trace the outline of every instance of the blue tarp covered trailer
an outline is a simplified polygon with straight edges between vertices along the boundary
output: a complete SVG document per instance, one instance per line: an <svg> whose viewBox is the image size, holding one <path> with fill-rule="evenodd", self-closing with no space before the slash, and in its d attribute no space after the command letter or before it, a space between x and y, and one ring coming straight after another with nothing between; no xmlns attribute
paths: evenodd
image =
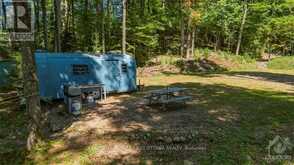
<svg viewBox="0 0 294 165"><path fill-rule="evenodd" d="M41 98L52 99L60 99L64 97L63 89L64 85L79 85L100 84L104 84L108 93L112 93L129 92L137 90L136 79L136 63L134 58L128 55L116 54L107 54L96 56L88 54L82 53L58 53L36 52L35 55L37 69L37 73L39 80L40 92Z"/></svg>

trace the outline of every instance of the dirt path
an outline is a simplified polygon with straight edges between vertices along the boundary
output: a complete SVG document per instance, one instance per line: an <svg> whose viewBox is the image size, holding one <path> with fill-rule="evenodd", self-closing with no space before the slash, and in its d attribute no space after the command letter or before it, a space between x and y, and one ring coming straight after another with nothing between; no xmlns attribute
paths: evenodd
<svg viewBox="0 0 294 165"><path fill-rule="evenodd" d="M196 116L190 114L200 110L195 107L170 107L169 111L165 111L159 108L155 108L147 107L144 100L135 98L128 95L112 96L99 107L90 111L82 116L67 129L63 132L61 143L59 142L50 147L48 158L53 157L59 157L64 164L63 158L68 156L65 152L73 156L76 151L87 151L89 146L98 145L93 154L88 154L86 160L93 162L94 161L98 164L106 164L120 162L137 163L147 161L150 159L158 161L164 161L160 158L168 152L173 155L177 153L178 150L182 150L181 161L189 158L190 149L196 152L203 152L206 148L206 143L197 143L193 144L193 138L202 134L207 136L208 132L204 130L205 124L204 120L207 118L204 113L198 112ZM198 142L200 140L205 141L205 139L197 139ZM76 161L82 161L78 159Z"/></svg>
<svg viewBox="0 0 294 165"><path fill-rule="evenodd" d="M268 61L257 61L256 65L257 63L257 68L260 69L267 69L267 67Z"/></svg>

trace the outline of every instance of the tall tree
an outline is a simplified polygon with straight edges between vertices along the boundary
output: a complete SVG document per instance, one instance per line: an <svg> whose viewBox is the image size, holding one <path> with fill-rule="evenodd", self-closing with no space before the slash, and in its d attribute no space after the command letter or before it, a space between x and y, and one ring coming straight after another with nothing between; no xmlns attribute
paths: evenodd
<svg viewBox="0 0 294 165"><path fill-rule="evenodd" d="M180 51L181 57L184 57L185 49L185 26L184 21L185 23L185 17L183 12L184 8L183 5L184 7L183 2L183 0L181 0L180 5L181 10L180 13L181 13L180 22L181 38L181 44Z"/></svg>
<svg viewBox="0 0 294 165"><path fill-rule="evenodd" d="M54 0L54 6L55 22L55 26L54 41L55 41L54 44L55 44L54 47L55 52L60 52L61 50L61 0Z"/></svg>
<svg viewBox="0 0 294 165"><path fill-rule="evenodd" d="M123 16L122 21L122 54L125 54L126 52L126 25L127 9L127 0L123 0L123 14L122 18Z"/></svg>
<svg viewBox="0 0 294 165"><path fill-rule="evenodd" d="M106 25L107 29L106 27L107 31L107 37L105 37L107 42L106 43L106 51L109 51L111 46L111 38L112 22L112 11L111 13L112 0L106 0L107 2L107 18L106 20L107 24L106 22L107 27Z"/></svg>
<svg viewBox="0 0 294 165"><path fill-rule="evenodd" d="M196 28L194 25L192 32L192 36L191 49L191 55L194 55L195 45L195 39L196 35L195 37L196 33Z"/></svg>
<svg viewBox="0 0 294 165"><path fill-rule="evenodd" d="M248 6L247 2L244 2L244 13L242 18L242 22L241 22L239 34L237 46L236 51L236 55L239 55L240 48L242 40L243 30L244 32L244 27L246 20L248 10Z"/></svg>
<svg viewBox="0 0 294 165"><path fill-rule="evenodd" d="M41 110L39 93L38 84L38 79L36 74L36 70L33 53L33 42L29 41L25 41L21 43L22 49L21 47L22 53L22 64L23 80L23 84L24 94L26 102L26 110L30 118L29 127L29 135L27 141L27 148L28 150L32 150L35 145L43 136L42 130L43 126L43 116ZM25 11L29 11L31 9L30 8L27 2L26 4L24 4ZM25 21L23 22L28 22L32 21L29 16L22 18L25 19L30 19ZM12 3L14 4L14 9L16 9L16 3ZM28 2L28 0L23 1ZM16 29L14 30L17 30L17 26Z"/></svg>
<svg viewBox="0 0 294 165"><path fill-rule="evenodd" d="M101 17L101 34L102 48L102 52L104 53L106 52L105 43L105 19L104 4L104 0L101 0L100 5L101 11L101 15L100 13Z"/></svg>
<svg viewBox="0 0 294 165"><path fill-rule="evenodd" d="M21 45L23 45L22 50L22 67L23 75L24 89L24 93L26 100L26 106L27 114L28 112L30 118L29 129L29 135L27 141L27 148L30 152L35 145L39 140L43 138L43 132L42 134L43 125L42 120L43 122L43 115L41 109L39 92L38 85L38 79L36 73L36 69L34 59L33 51L33 47L32 43L26 42Z"/></svg>
<svg viewBox="0 0 294 165"><path fill-rule="evenodd" d="M35 46L36 44L39 48L40 44L39 45L40 41L40 31L41 33L40 26L40 16L39 18L40 14L40 1L38 0L37 1L33 1L35 12L34 10L35 16L35 28L36 26L35 32L35 36L34 34L35 40L34 40L35 42Z"/></svg>
<svg viewBox="0 0 294 165"><path fill-rule="evenodd" d="M187 15L188 22L187 24L186 33L187 37L186 42L186 58L190 58L193 56L194 52L195 36L195 32L196 26L198 23L200 19L200 13L194 9L193 8L195 4L196 1L194 0L188 0L190 1L186 1L186 9L188 14Z"/></svg>
<svg viewBox="0 0 294 165"><path fill-rule="evenodd" d="M2 9L1 13L3 17L3 20L1 21L2 23L2 28L5 29L6 29L7 24L7 20L6 9L4 1L1 1L1 5Z"/></svg>
<svg viewBox="0 0 294 165"><path fill-rule="evenodd" d="M42 8L42 16L43 32L43 39L44 45L43 45L46 50L48 50L48 37L47 22L47 11L46 7L47 3L46 1L48 0L42 0L41 4Z"/></svg>
<svg viewBox="0 0 294 165"><path fill-rule="evenodd" d="M191 28L192 24L192 19L190 15L188 17L187 32L186 31L187 35L187 38L185 46L186 44L186 57L187 59L191 57L191 50L192 44L191 46L192 40L191 41L192 37L192 29L191 31L192 27Z"/></svg>
<svg viewBox="0 0 294 165"><path fill-rule="evenodd" d="M40 35L39 40L42 47L60 51L60 46L62 51L90 51L97 50L103 52L111 50L130 50L142 56L142 64L149 58L164 53L175 54L180 53L182 58L193 56L193 51L196 41L198 47L233 51L238 54L242 51L252 53L263 50L267 54L268 48L272 48L274 52L288 54L292 52L293 48L291 22L294 8L292 4L292 0L247 2L248 6L240 0L177 0L173 1L163 0L139 0L135 1L117 0L95 0L94 2L89 0L40 0L40 6ZM201 20L195 24L193 14L196 11L201 13ZM63 2L61 8L65 11L65 15L60 16L60 5L60 1ZM119 19L122 15L127 17L126 21ZM250 15L248 10L246 14L245 7L250 8ZM197 27L197 36L195 39L195 31ZM120 6L127 3L124 8ZM96 10L93 8L97 3ZM61 42L59 39L61 35Z"/></svg>
<svg viewBox="0 0 294 165"><path fill-rule="evenodd" d="M73 34L74 37L75 35L75 13L74 15L75 11L75 7L74 9L75 3L74 5L74 0L70 0L71 8L71 23L72 29L71 30Z"/></svg>

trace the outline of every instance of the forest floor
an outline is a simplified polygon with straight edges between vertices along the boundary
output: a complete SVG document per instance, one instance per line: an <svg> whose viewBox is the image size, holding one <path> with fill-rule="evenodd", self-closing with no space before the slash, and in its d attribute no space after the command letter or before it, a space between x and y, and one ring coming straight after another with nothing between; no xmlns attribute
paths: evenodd
<svg viewBox="0 0 294 165"><path fill-rule="evenodd" d="M149 77L142 77L141 81L146 85L145 92L112 96L98 107L86 113L64 130L53 140L41 147L34 155L34 161L38 163L51 164L114 164L120 163L129 164L194 164L261 164L267 161L268 155L267 145L277 136L294 140L294 86L294 72L283 73L276 71L266 70L262 71L251 71L229 72L214 74L192 74L188 75L167 73ZM193 96L193 101L189 102L187 106L173 106L165 110L146 106L143 97L148 90L162 88L167 86L177 86L189 88L188 94ZM283 153L294 157L293 152L289 150ZM294 159L290 160L284 159L280 162L294 162Z"/></svg>
<svg viewBox="0 0 294 165"><path fill-rule="evenodd" d="M107 100L102 103L95 109L89 110L78 118L69 121L63 130L50 136L50 139L36 149L28 158L26 163L48 164L153 164L267 164L269 142L277 136L290 139L294 143L294 71L276 71L264 69L257 71L233 71L214 74L194 74L160 73L149 77L145 76L140 78L145 87L143 92L110 96ZM146 106L143 96L150 90L167 87L165 86L176 86L189 88L188 93L194 99L185 106L172 106L165 110L159 108ZM282 153L291 157L284 157L280 162L277 158L274 163L294 163L294 153L289 149ZM56 109L63 107L59 105Z"/></svg>

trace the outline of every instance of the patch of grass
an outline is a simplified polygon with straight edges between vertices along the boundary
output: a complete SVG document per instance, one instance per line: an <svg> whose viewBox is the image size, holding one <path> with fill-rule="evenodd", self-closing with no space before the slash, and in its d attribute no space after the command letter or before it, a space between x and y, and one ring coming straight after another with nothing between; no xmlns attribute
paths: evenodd
<svg viewBox="0 0 294 165"><path fill-rule="evenodd" d="M293 134L294 116L294 97L293 93L294 89L292 85L294 81L290 76L294 76L294 72L290 71L284 72L280 71L276 72L271 71L263 72L256 71L248 72L240 71L238 72L227 72L219 74L159 74L152 76L140 77L145 84L147 90L163 88L167 86L176 86L188 88L188 94L193 96L193 101L187 104L185 109L171 111L157 112L148 109L148 114L158 115L161 119L156 120L156 126L173 126L174 128L183 126L184 122L176 119L182 118L181 113L186 113L188 120L186 126L195 129L199 127L203 128L197 134L197 144L205 144L207 150L203 151L189 151L189 153L166 153L161 155L156 153L150 156L148 152L143 150L135 155L126 155L136 159L145 159L155 164L163 164L162 161L166 161L166 164L183 164L182 160L186 160L200 164L268 164L265 159L267 155L267 147L270 142L277 134L284 138L288 136L293 143L294 138ZM93 143L88 143L80 148L75 148L72 142L62 140L50 142L35 153L36 164L94 164L96 159L101 157L95 157L101 148L103 143L96 141L97 136L93 136L89 141L93 140ZM129 105L142 98L146 93L133 93L128 98ZM118 164L123 161L120 156L112 156L109 161ZM154 119L147 116L139 120L138 124L144 124L148 125L148 119ZM144 133L142 141L152 140L153 134ZM117 139L119 134L113 134L105 141ZM286 160L271 163L274 164L281 164L292 163ZM141 142L139 141L126 141L131 145ZM140 115L140 111L135 111L133 115ZM130 132L121 132L120 134L128 135ZM130 121L132 122L132 116L129 116ZM121 164L129 164L131 163L125 162ZM88 136L81 134L78 139L82 136ZM118 141L112 143L114 146ZM106 111L112 111L111 108ZM122 102L127 101L122 99ZM293 152L288 153L293 155Z"/></svg>
<svg viewBox="0 0 294 165"><path fill-rule="evenodd" d="M165 65L174 65L180 58L175 56L169 55L171 56L159 56L159 58L160 64Z"/></svg>
<svg viewBox="0 0 294 165"><path fill-rule="evenodd" d="M289 56L285 57L281 57L273 59L268 63L268 68L273 69L289 70L294 70L294 57L292 56Z"/></svg>
<svg viewBox="0 0 294 165"><path fill-rule="evenodd" d="M257 67L256 63L256 59L254 58L250 55L246 54L240 55L236 55L229 52L221 51L219 51L215 52L209 49L195 49L193 58L195 61L195 63L199 63L201 61L205 60L205 59L214 63L225 70L241 70L256 69ZM151 59L148 63L151 65L174 65L178 67L180 63L184 63L183 59L179 56L171 55L162 55L160 56L155 57L157 58ZM197 69L194 71L197 72ZM211 70L214 71L214 69ZM218 70L217 68L216 71Z"/></svg>
<svg viewBox="0 0 294 165"><path fill-rule="evenodd" d="M67 143L64 139L54 139L56 140L45 141L38 144L34 151L30 153L29 158L31 158L26 161L26 164L57 164L68 165L75 164L84 165L91 164L92 159L102 147L103 149L103 145L97 144L99 143L90 144L84 148L76 149L78 148L68 148ZM55 150L49 150L53 148L55 148Z"/></svg>
<svg viewBox="0 0 294 165"><path fill-rule="evenodd" d="M215 55L226 60L240 64L249 64L253 63L253 65L256 61L255 58L248 54L236 55L230 52L224 51L220 51L214 52L213 50L207 49L197 49L193 52L195 52L194 56L196 59L199 58L207 58L212 55Z"/></svg>
<svg viewBox="0 0 294 165"><path fill-rule="evenodd" d="M195 109L202 110L210 114L205 121L212 117L211 121L206 128L208 130L216 126L219 130L207 138L209 139L208 150L204 157L195 156L194 160L198 160L202 164L268 164L264 158L268 155L266 148L271 140L277 135L284 137L289 137L293 142L294 138L292 133L294 113L293 111L294 101L293 91L293 86L279 80L280 73L270 73L275 76L265 81L261 79L266 77L262 74L258 75L260 79L244 78L228 74L226 75L222 74L202 75L182 75L180 74L160 75L144 79L145 83L153 88L159 84L162 86L182 86L190 89L190 93L195 96L197 101L193 101L193 106ZM287 160L273 162L273 164L282 164L287 163ZM293 155L293 151L288 153ZM293 72L287 74L293 75ZM220 118L222 122L218 123Z"/></svg>
<svg viewBox="0 0 294 165"><path fill-rule="evenodd" d="M237 64L231 68L227 68L230 70L243 70L252 69L256 69L256 60L249 55L246 54L242 55L236 55L231 53L225 52L219 52L218 56L223 59L232 63Z"/></svg>
<svg viewBox="0 0 294 165"><path fill-rule="evenodd" d="M161 55L159 56L158 56L154 58L147 62L147 65L172 65L176 64L176 63L180 58L180 57L172 55Z"/></svg>
<svg viewBox="0 0 294 165"><path fill-rule="evenodd" d="M91 164L91 157L94 156L95 156L95 155L103 146L98 144L94 144L89 146L81 153L80 160L80 164Z"/></svg>
<svg viewBox="0 0 294 165"><path fill-rule="evenodd" d="M26 153L25 149L26 139L28 133L27 126L28 121L28 117L23 110L17 110L19 111L11 110L8 108L4 109L0 108L0 160L0 164L22 164L25 160Z"/></svg>

